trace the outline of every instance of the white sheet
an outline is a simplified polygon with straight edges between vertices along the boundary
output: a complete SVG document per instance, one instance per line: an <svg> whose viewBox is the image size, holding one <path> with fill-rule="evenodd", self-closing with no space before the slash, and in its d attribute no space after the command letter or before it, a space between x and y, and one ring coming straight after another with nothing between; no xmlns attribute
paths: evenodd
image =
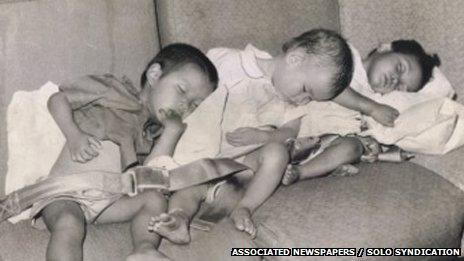
<svg viewBox="0 0 464 261"><path fill-rule="evenodd" d="M65 142L64 136L50 114L47 108L47 102L49 97L54 93L58 91L58 86L52 82L48 82L36 91L19 91L15 92L9 105L7 110L8 154L7 170L5 185L5 192L8 193L33 183L38 179L47 175L55 162ZM10 221L15 222L28 217L28 213L24 213L16 218L10 219Z"/></svg>
<svg viewBox="0 0 464 261"><path fill-rule="evenodd" d="M395 122L395 127L391 128L387 128L383 126L371 119L368 119L369 129L360 135L370 135L376 138L380 143L387 144L394 144L408 151L419 153L437 155L441 155L461 146L464 144L464 106L448 98L438 98L440 99L431 100L415 105L402 112Z"/></svg>

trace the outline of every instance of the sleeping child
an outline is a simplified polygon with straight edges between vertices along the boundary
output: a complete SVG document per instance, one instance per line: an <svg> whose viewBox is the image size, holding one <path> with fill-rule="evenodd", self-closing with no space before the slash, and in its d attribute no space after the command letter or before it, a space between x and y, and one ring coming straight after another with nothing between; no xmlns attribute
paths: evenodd
<svg viewBox="0 0 464 261"><path fill-rule="evenodd" d="M328 30L316 29L305 33L288 41L283 47L283 54L274 57L249 45L243 51L223 48L211 50L208 55L218 68L220 82L218 90L207 99L187 121L188 127L184 135L179 142L173 159L180 163L191 161L198 157L214 157L218 155L237 158L254 171L254 176L247 186L243 197L229 215L237 228L255 237L256 229L251 219L252 214L273 192L280 183L289 160L288 151L284 143L289 137L296 137L300 123L300 118L290 119L285 125L282 120L287 109L308 104L311 100L319 101L332 100L350 108L367 114L386 125L392 125L398 113L395 109L375 102L346 87L351 82L353 63L349 47L343 38L336 33ZM170 199L169 212L152 218L149 229L176 243L186 243L190 242L189 227L190 221L210 189L214 189L215 185L205 184L176 192ZM260 127L269 125L281 127L269 130ZM240 150L246 151L240 154Z"/></svg>
<svg viewBox="0 0 464 261"><path fill-rule="evenodd" d="M67 175L85 170L87 165L98 161L104 139L111 141L120 146L122 171L138 164L140 154L149 154L149 158L165 155L172 155L174 148L185 128L182 119L192 112L206 97L216 89L218 78L216 69L209 59L197 48L184 44L172 44L163 48L147 66L141 77L141 85L134 85L127 79L120 80L111 75L89 75L69 84L60 84L60 91L51 96L48 102L50 112L66 138L66 144L49 176ZM87 224L131 221L131 230L134 248L127 260L169 260L166 256L156 250L160 239L158 235L148 232L146 226L150 217L164 212L166 204L164 196L156 191L150 190L132 197L102 192L98 194L91 193L87 196L86 192L70 194L44 199L33 206L31 215L35 218L42 217L51 234L47 249L47 260L83 260L83 243ZM59 166L65 166L61 171Z"/></svg>
<svg viewBox="0 0 464 261"><path fill-rule="evenodd" d="M439 97L440 94L428 95L421 91L430 80L434 68L441 64L436 54L432 55L427 54L419 43L413 40L398 40L391 43L391 47L387 45L383 45L370 53L366 59L362 60L358 52L352 47L355 67L353 77L350 86L355 90L373 99L384 102L400 110L407 108L412 102L405 103L396 99L397 96L409 96L408 101L412 98L415 103ZM358 169L346 164L357 162L361 159L368 161L374 161L381 151L381 147L374 138L367 136L352 135L322 135L318 137L308 137L290 141L294 145L312 150L310 157L301 164L289 164L282 180L283 185L289 185L299 180L323 175L335 170L350 174L354 174ZM355 133L359 133L356 128L362 129L368 126L362 126L362 121L354 119L351 130ZM396 91L395 99L388 100L388 95ZM445 90L441 97L450 96L449 91ZM341 108L340 115L346 115L346 110ZM326 132L334 131L338 133L334 127ZM338 108L333 107L335 115ZM319 131L324 131L322 125ZM350 131L349 127L343 131Z"/></svg>

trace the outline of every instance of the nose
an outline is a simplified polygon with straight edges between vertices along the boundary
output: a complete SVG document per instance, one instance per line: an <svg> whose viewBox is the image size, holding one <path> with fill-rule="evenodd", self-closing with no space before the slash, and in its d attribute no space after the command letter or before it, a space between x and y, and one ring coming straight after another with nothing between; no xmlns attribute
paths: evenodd
<svg viewBox="0 0 464 261"><path fill-rule="evenodd" d="M397 86L398 82L399 81L397 76L395 75L393 75L391 79L391 81L390 81L392 86Z"/></svg>

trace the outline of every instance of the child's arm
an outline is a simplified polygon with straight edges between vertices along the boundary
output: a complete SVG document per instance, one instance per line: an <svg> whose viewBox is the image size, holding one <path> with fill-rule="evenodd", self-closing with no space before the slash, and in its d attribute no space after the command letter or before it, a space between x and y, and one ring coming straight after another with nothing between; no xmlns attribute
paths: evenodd
<svg viewBox="0 0 464 261"><path fill-rule="evenodd" d="M175 148L186 127L186 124L182 122L182 120L179 115L172 111L165 112L163 111L164 116L163 119L160 119L164 127L164 129L161 135L158 139L157 142L150 153L146 158L145 162L149 162L150 160L159 156L167 155L171 157L174 153Z"/></svg>
<svg viewBox="0 0 464 261"><path fill-rule="evenodd" d="M65 136L70 149L72 159L79 162L86 162L97 156L101 145L99 140L92 136L82 131L73 120L72 109L71 105L64 93L60 91L60 92L53 94L49 99L47 105L50 112L55 121Z"/></svg>
<svg viewBox="0 0 464 261"><path fill-rule="evenodd" d="M240 128L226 134L226 138L228 143L234 146L243 146L255 144L259 144L273 142L285 142L287 139L296 137L299 131L301 122L301 118L299 118L294 120L290 121L283 125L279 128L274 130L261 130L257 128L248 127Z"/></svg>
<svg viewBox="0 0 464 261"><path fill-rule="evenodd" d="M360 94L352 89L353 88L348 87L339 95L333 99L333 101L347 108L358 111L366 115L370 116L383 125L387 126L392 127L394 126L394 122L399 115L398 111L390 106L383 104L378 103Z"/></svg>

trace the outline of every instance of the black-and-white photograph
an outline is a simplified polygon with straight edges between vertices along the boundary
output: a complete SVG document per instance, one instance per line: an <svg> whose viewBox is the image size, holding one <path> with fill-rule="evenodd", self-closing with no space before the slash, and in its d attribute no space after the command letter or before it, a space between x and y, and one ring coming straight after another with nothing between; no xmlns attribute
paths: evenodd
<svg viewBox="0 0 464 261"><path fill-rule="evenodd" d="M464 0L0 0L0 261L256 261L341 260L455 260L464 257Z"/></svg>

